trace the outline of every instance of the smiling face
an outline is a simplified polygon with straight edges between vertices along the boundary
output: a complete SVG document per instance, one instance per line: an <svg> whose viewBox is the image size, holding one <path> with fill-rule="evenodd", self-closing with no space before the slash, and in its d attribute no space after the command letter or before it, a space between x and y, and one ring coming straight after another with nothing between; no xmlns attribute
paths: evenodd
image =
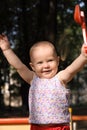
<svg viewBox="0 0 87 130"><path fill-rule="evenodd" d="M54 46L49 42L44 41L42 42L37 43L37 45L35 45L31 48L30 53L31 60L30 65L35 73L37 73L35 74L41 78L49 78L47 79L51 78L56 75L56 74L58 70L59 58L58 58L56 53L55 50Z"/></svg>

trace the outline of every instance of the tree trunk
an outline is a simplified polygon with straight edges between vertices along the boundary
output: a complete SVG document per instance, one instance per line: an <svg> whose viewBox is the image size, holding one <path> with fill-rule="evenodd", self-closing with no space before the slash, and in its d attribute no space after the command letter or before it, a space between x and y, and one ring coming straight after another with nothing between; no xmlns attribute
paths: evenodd
<svg viewBox="0 0 87 130"><path fill-rule="evenodd" d="M41 0L40 1L39 14L38 12L39 16L38 18L39 36L40 40L45 40L43 39L48 40L49 40L53 42L55 41L56 37L56 16L57 12L56 9L57 1L55 0L47 0L49 1L45 0L43 1Z"/></svg>

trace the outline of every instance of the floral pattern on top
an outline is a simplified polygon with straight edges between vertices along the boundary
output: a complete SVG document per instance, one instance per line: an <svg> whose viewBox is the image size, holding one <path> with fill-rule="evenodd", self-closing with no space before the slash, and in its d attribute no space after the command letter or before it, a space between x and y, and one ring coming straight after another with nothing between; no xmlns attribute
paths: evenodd
<svg viewBox="0 0 87 130"><path fill-rule="evenodd" d="M70 118L69 109L68 111L69 105L70 91L71 90L67 89L63 86L62 85L58 79L57 74L56 76L50 79L40 79L39 77L35 76L32 82L29 92L29 119L30 123L39 124L53 124L68 123L70 122Z"/></svg>

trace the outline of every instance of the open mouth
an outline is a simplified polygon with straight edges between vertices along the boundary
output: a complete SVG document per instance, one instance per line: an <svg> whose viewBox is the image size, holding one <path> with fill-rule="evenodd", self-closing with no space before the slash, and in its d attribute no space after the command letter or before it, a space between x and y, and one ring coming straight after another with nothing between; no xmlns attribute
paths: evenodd
<svg viewBox="0 0 87 130"><path fill-rule="evenodd" d="M43 73L50 73L52 71L50 70L44 70Z"/></svg>

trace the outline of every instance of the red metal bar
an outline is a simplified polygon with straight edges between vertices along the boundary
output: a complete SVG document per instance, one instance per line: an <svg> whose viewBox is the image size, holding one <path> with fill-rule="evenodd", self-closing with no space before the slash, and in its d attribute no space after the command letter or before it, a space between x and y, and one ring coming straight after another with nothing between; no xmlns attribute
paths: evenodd
<svg viewBox="0 0 87 130"><path fill-rule="evenodd" d="M29 118L0 118L0 125L3 124L29 124Z"/></svg>
<svg viewBox="0 0 87 130"><path fill-rule="evenodd" d="M13 124L22 124L20 125L25 124L29 124L29 118L25 117L26 118L0 118L0 125ZM76 121L87 120L87 115L73 115L72 118L73 121Z"/></svg>
<svg viewBox="0 0 87 130"><path fill-rule="evenodd" d="M72 120L77 121L87 121L87 115L73 115L72 118Z"/></svg>

